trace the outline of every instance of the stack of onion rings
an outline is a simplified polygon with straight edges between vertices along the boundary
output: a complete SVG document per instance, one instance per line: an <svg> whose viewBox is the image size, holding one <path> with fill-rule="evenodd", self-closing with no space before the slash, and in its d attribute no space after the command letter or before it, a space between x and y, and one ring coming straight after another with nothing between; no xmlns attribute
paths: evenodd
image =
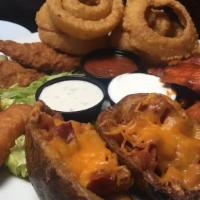
<svg viewBox="0 0 200 200"><path fill-rule="evenodd" d="M172 61L186 58L192 55L196 50L198 46L198 36L195 27L189 14L183 5L179 2L175 0L126 0L125 11L123 14L123 0L47 0L40 10L37 14L36 19L39 29L38 29L41 40L51 46L64 52L78 55L82 55L96 49L108 47L109 43L109 38L112 46L132 51L140 56L148 64L166 64ZM172 11L172 16L167 15ZM111 33L111 37L107 35Z"/></svg>
<svg viewBox="0 0 200 200"><path fill-rule="evenodd" d="M189 14L185 8L182 4L175 0L128 0L126 6L122 27L120 31L116 34L114 34L113 43L119 47L127 49L132 51L138 54L145 59L146 62L153 64L161 64L170 62L172 60L177 60L189 57L195 50L198 45L198 36L195 27ZM179 34L178 30L176 35L172 37L165 36L154 30L149 25L148 21L145 16L148 9L153 8L163 8L165 7L170 8L177 16L183 28Z"/></svg>
<svg viewBox="0 0 200 200"><path fill-rule="evenodd" d="M107 6L110 10L109 14L105 17L101 18L101 16L99 16L99 18L95 20L85 19L80 17L81 15L77 17L72 13L69 12L64 9L64 5L63 4L61 0L47 0L47 4L54 23L59 30L72 36L76 36L76 38L87 40L90 39L94 39L102 36L107 34L115 28L121 20L123 13L123 5L121 0L107 0L105 1L101 0L99 5L107 1L111 1L110 6L109 5ZM89 6L83 4L84 8L86 8L82 10L82 12L87 13L88 8ZM78 5L82 4L79 0L75 1ZM66 1L67 6L69 0L64 0L63 2ZM95 5L94 8L92 9L95 9Z"/></svg>
<svg viewBox="0 0 200 200"><path fill-rule="evenodd" d="M47 0L47 2L43 5L39 11L36 16L36 21L38 26L38 30L41 40L54 48L58 49L64 52L76 55L82 55L87 53L92 50L107 47L108 43L108 33L110 32L118 25L122 18L123 12L123 4L121 0L102 0L96 5L90 6L81 2L78 0Z"/></svg>

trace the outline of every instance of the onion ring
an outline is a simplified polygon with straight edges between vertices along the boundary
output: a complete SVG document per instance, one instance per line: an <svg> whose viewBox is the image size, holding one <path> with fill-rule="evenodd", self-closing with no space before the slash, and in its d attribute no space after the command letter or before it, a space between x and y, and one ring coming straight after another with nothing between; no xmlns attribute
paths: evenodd
<svg viewBox="0 0 200 200"><path fill-rule="evenodd" d="M108 46L108 38L107 36L90 40L82 40L74 38L68 35L39 28L38 30L40 39L45 43L53 48L60 50L61 52L68 53L74 55L84 55L88 53L93 50L104 48L107 48Z"/></svg>
<svg viewBox="0 0 200 200"><path fill-rule="evenodd" d="M49 13L48 8L46 3L44 3L41 7L39 11L36 14L36 22L39 28L41 28L45 29L49 31L53 31L56 32L56 28L52 21L50 16Z"/></svg>
<svg viewBox="0 0 200 200"><path fill-rule="evenodd" d="M110 36L110 42L112 47L128 50L132 50L131 46L130 45L130 35L129 33L124 31L121 25L119 26L114 30L113 31Z"/></svg>
<svg viewBox="0 0 200 200"><path fill-rule="evenodd" d="M108 37L107 35L102 37L90 40L82 40L69 36L71 35L61 33L57 30L50 17L47 5L43 3L43 5L39 11L36 16L36 22L39 28L38 27L39 36L41 40L42 41L53 48L57 49L63 52L75 55L83 55L93 50L102 48L106 48L108 44Z"/></svg>
<svg viewBox="0 0 200 200"><path fill-rule="evenodd" d="M64 0L63 3L63 8L72 15L73 15L76 17L81 18L87 20L98 20L102 18L105 18L111 12L112 6L112 0L101 0L100 3L95 6L90 6L80 2L79 0Z"/></svg>
<svg viewBox="0 0 200 200"><path fill-rule="evenodd" d="M176 59L180 59L189 57L192 53L195 48L196 48L198 40L198 36L194 25L190 16L186 10L184 6L177 1L173 0L148 0L150 1L142 0L135 0L133 1L129 0L127 3L125 18L124 27L130 34L130 44L133 50L134 49L149 60L156 63L159 62L159 63L166 62ZM165 37L160 35L148 26L147 20L145 19L144 14L149 7L153 7L157 8L166 6L172 9L177 15L180 21L184 24L184 28L182 34L176 37Z"/></svg>
<svg viewBox="0 0 200 200"><path fill-rule="evenodd" d="M151 9L149 11L149 15L147 21L148 19L148 23L151 28L161 35L165 36L170 32L170 28L171 26L169 17L165 13L163 10L159 10Z"/></svg>
<svg viewBox="0 0 200 200"><path fill-rule="evenodd" d="M121 20L123 13L123 4L121 0L113 0L112 3L112 8L110 13L105 18L101 18L97 20L85 20L81 18L79 18L65 11L63 7L62 2L61 0L47 0L47 3L50 14L51 17L55 26L62 32L70 35L79 39L89 40L92 39L100 37L105 35L112 31L118 24Z"/></svg>
<svg viewBox="0 0 200 200"><path fill-rule="evenodd" d="M171 33L172 32L171 27L170 20L166 14L161 10L150 9L148 13L148 17L147 19L150 27L161 35L165 36ZM119 47L123 49L129 50L132 49L130 45L130 34L129 34L123 30L122 25L120 25L114 30L113 31L110 38L111 44L111 46L115 47Z"/></svg>

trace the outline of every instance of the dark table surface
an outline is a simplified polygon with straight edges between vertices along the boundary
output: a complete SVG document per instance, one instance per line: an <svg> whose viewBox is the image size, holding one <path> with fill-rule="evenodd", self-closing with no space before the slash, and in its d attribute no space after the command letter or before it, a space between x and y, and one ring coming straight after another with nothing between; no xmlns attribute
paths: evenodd
<svg viewBox="0 0 200 200"><path fill-rule="evenodd" d="M26 27L26 29L27 27L30 31L35 32L37 31L37 27L35 23L35 16L37 9L38 11L40 7L44 1L45 0L1 0L0 9L0 20L4 20L14 22Z"/></svg>

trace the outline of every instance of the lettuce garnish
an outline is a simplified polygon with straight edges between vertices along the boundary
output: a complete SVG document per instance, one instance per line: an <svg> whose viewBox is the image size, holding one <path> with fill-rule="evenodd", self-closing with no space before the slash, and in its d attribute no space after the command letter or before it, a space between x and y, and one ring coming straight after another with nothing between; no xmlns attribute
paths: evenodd
<svg viewBox="0 0 200 200"><path fill-rule="evenodd" d="M3 110L9 107L11 104L16 103L22 104L23 103L32 105L35 101L35 93L38 88L44 83L49 80L59 77L64 76L69 76L71 75L82 76L82 74L72 74L72 72L65 72L63 73L62 73L54 75L45 76L31 83L29 86L25 87L21 87L16 84L7 89L0 89L0 100L1 110Z"/></svg>

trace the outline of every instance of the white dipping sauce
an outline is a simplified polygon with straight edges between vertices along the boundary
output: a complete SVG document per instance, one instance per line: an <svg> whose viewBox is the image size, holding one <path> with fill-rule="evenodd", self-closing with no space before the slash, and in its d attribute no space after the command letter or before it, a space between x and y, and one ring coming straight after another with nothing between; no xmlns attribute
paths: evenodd
<svg viewBox="0 0 200 200"><path fill-rule="evenodd" d="M46 105L48 105L51 109L64 112L68 112L84 110L92 107L99 103L102 99L103 99L104 95L102 91L99 87L92 83L86 81L78 80L66 80L68 81L64 81L58 82L44 88L41 93L39 97L40 100L44 101Z"/></svg>
<svg viewBox="0 0 200 200"><path fill-rule="evenodd" d="M152 75L145 74L141 73L126 73L128 74L123 74L118 76L112 80L108 87L108 93L113 102L115 103L119 102L122 98L130 94L145 93L158 93L166 95L174 100L176 97L176 93L170 88L161 82L159 77Z"/></svg>

